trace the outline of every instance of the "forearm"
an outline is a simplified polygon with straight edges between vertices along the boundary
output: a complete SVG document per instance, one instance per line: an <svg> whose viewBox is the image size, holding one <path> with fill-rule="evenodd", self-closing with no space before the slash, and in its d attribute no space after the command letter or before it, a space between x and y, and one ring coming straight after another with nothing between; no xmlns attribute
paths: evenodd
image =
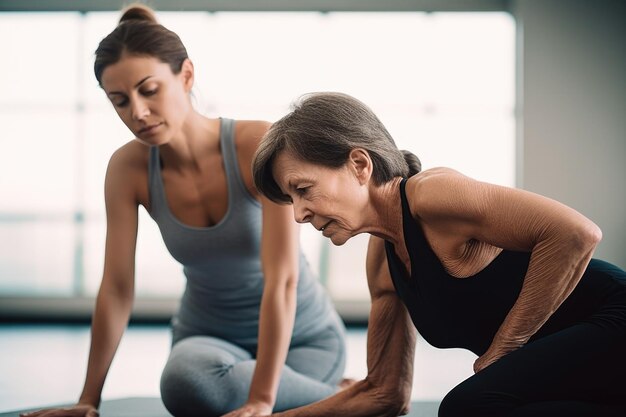
<svg viewBox="0 0 626 417"><path fill-rule="evenodd" d="M78 403L89 404L98 407L100 402L103 384L129 318L132 306L132 296L123 297L112 291L108 291L105 286L100 291L97 298L92 321L91 336L91 344L86 377L84 387Z"/></svg>
<svg viewBox="0 0 626 417"><path fill-rule="evenodd" d="M279 413L272 414L273 416L286 417L316 417L339 416L364 417L374 417L395 416L404 414L408 411L404 408L402 400L396 400L393 394L389 392L384 392L374 386L367 379L358 382L347 389L323 400L306 406Z"/></svg>
<svg viewBox="0 0 626 417"><path fill-rule="evenodd" d="M536 333L572 292L580 280L591 258L597 242L595 238L580 239L575 237L568 241L553 239L547 239L538 243L532 253L527 273L519 297L502 324L495 337L493 344L508 351L515 349L523 345Z"/></svg>
<svg viewBox="0 0 626 417"><path fill-rule="evenodd" d="M275 401L281 374L287 355L292 335L296 308L296 281L283 285L266 285L263 295L261 304L259 326L259 336L256 366L252 380L249 396L249 401L257 401L269 404L273 406Z"/></svg>
<svg viewBox="0 0 626 417"><path fill-rule="evenodd" d="M316 417L339 416L369 417L392 416L402 415L408 412L413 374L413 367L416 332L407 311L395 293L389 273L382 239L372 238L369 245L366 266L369 287L372 298L372 303L368 327L367 352L368 378L363 380L336 394L318 402L302 407L275 414L281 417Z"/></svg>

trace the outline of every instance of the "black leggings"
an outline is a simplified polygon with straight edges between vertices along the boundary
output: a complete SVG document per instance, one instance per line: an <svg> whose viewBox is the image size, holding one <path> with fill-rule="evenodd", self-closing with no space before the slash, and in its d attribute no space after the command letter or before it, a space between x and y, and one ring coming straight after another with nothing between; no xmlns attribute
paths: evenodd
<svg viewBox="0 0 626 417"><path fill-rule="evenodd" d="M438 417L579 417L626 417L626 291L617 290L591 317L533 341L513 352L456 386L442 401Z"/></svg>

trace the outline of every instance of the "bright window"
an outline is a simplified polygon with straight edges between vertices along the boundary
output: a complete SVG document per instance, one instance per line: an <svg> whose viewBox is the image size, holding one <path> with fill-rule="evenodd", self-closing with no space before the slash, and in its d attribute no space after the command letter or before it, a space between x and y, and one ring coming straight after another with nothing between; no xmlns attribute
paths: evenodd
<svg viewBox="0 0 626 417"><path fill-rule="evenodd" d="M180 35L196 67L196 106L210 117L276 120L288 111L290 103L301 94L313 91L341 91L353 95L371 106L395 138L398 146L418 154L425 168L445 165L482 180L513 186L515 169L514 112L514 21L507 13L232 13L159 13L160 22ZM93 54L99 40L114 28L120 13L1 13L0 22L0 55L4 59L0 71L0 196L0 295L94 295L99 285L103 263L105 228L103 184L106 165L112 152L131 138L92 76ZM336 300L368 299L364 270L366 236L360 236L340 248L333 247L308 225L302 228L302 243L311 263ZM137 260L137 295L142 296L178 296L185 284L181 268L167 253L157 229L145 211L141 210Z"/></svg>

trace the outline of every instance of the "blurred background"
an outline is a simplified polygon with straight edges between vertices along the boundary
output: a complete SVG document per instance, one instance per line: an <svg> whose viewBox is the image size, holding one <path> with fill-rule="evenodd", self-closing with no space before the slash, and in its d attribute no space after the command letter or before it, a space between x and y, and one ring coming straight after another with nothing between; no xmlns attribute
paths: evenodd
<svg viewBox="0 0 626 417"><path fill-rule="evenodd" d="M151 1L162 24L181 35L196 68L195 104L200 111L211 117L276 120L287 112L292 100L310 91L343 91L368 103L387 126L400 148L409 149L420 157L425 168L446 165L478 179L537 192L569 204L602 226L604 239L595 255L626 268L626 163L626 34L624 1L443 0L435 1ZM0 234L0 317L87 318L101 279L105 225L102 182L111 152L132 138L93 77L93 53L99 41L115 27L124 3L119 1L0 1ZM310 226L302 227L302 245L315 269L347 319L363 320L367 316L368 296L364 275L365 235L340 248L334 247ZM155 224L142 208L137 259L137 303L135 317L161 317L172 312L185 283L179 265L168 255Z"/></svg>
<svg viewBox="0 0 626 417"><path fill-rule="evenodd" d="M626 269L626 2L619 0L334 0L268 1L150 0L160 22L180 35L196 68L195 106L209 117L276 120L289 110L289 104L301 94L313 91L342 91L363 100L377 113L400 147L420 156L424 167L449 166L477 179L537 192L568 204L598 223L605 235L595 255ZM93 77L93 55L99 41L115 27L125 1L0 0L0 321L5 323L44 322L88 322L102 273L105 231L103 183L107 162L112 152L132 138ZM370 303L363 264L367 237L357 237L344 246L334 247L310 226L302 226L301 241L306 254L348 324L366 322ZM141 208L137 254L135 322L167 322L185 285L182 269L168 254L155 224Z"/></svg>

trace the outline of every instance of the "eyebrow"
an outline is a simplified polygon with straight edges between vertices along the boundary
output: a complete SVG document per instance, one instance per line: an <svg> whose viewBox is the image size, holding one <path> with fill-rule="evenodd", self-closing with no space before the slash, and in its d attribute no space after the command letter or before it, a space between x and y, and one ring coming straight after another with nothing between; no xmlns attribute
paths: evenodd
<svg viewBox="0 0 626 417"><path fill-rule="evenodd" d="M143 79L139 81L139 82L135 84L134 88L136 88L138 87L148 79L154 76L152 75L148 75ZM123 92L113 91L112 92L108 92L107 95L111 95L115 94L119 95L123 95Z"/></svg>
<svg viewBox="0 0 626 417"><path fill-rule="evenodd" d="M292 182L290 179L287 184L287 186L289 190L293 190L293 191L297 190L297 185Z"/></svg>

